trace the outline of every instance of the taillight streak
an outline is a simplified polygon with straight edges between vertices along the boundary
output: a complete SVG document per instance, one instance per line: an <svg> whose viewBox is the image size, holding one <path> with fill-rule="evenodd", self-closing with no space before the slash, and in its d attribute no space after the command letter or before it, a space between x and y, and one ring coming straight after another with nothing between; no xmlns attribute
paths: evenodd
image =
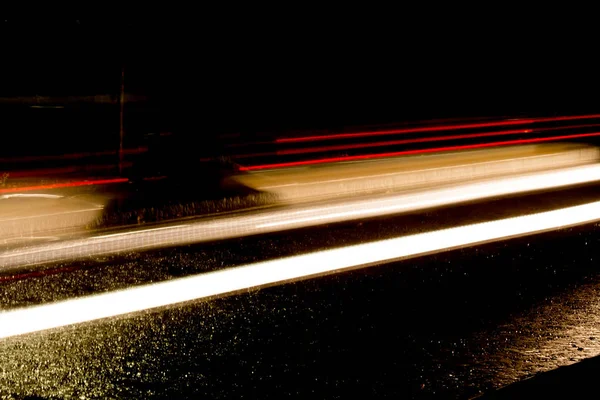
<svg viewBox="0 0 600 400"><path fill-rule="evenodd" d="M335 157L279 163L266 164L251 166L243 166L239 168L242 171L249 171L274 168L279 168L320 164L336 162L355 161L398 156L424 154L431 153L453 151L513 145L523 144L540 143L556 140L571 139L600 136L599 132L580 134L555 136L549 137L524 139L475 144L451 146L433 148L371 154Z"/></svg>
<svg viewBox="0 0 600 400"><path fill-rule="evenodd" d="M480 123L434 126L424 127L395 129L389 130L343 133L324 135L315 135L291 138L282 138L276 139L276 143L291 143L341 139L376 136L414 133L433 132L468 129L487 128L531 124L536 123L565 121L576 120L600 118L600 114L592 114L588 115L551 117L522 119Z"/></svg>

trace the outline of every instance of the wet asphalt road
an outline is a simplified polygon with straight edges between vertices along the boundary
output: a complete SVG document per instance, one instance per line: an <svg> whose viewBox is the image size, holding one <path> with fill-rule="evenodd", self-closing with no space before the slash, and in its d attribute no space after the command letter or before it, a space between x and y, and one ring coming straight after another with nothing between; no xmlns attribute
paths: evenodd
<svg viewBox="0 0 600 400"><path fill-rule="evenodd" d="M598 265L599 225L589 225L478 246L252 291L233 296L172 307L139 315L85 324L0 341L0 398L257 398L438 398L469 398L539 373L600 355L600 269ZM0 307L7 309L149 282L153 282L260 260L509 216L597 200L600 196L600 186L587 186L573 189L435 210L427 212L172 249L50 266L47 275L0 281Z"/></svg>

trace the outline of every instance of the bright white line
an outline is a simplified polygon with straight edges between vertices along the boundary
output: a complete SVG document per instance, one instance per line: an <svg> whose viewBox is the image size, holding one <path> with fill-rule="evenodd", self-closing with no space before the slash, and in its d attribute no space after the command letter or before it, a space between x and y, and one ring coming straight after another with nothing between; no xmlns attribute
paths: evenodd
<svg viewBox="0 0 600 400"><path fill-rule="evenodd" d="M62 195L42 194L28 194L18 193L16 194L9 194L0 196L0 199L21 198L45 198L56 199L64 197Z"/></svg>
<svg viewBox="0 0 600 400"><path fill-rule="evenodd" d="M583 205L523 216L470 225L334 249L227 269L169 281L33 307L0 312L0 338L4 338L146 310L268 285L364 266L502 239L541 232L600 220L600 201Z"/></svg>
<svg viewBox="0 0 600 400"><path fill-rule="evenodd" d="M421 191L329 201L316 207L310 204L278 209L260 211L249 214L219 217L209 220L191 221L185 224L156 228L42 244L0 252L0 271L14 270L24 266L70 259L114 254L122 252L190 244L313 226L325 224L401 213L497 196L541 190L596 181L600 181L600 165L594 164L502 178L486 181L449 186L438 189L430 189Z"/></svg>

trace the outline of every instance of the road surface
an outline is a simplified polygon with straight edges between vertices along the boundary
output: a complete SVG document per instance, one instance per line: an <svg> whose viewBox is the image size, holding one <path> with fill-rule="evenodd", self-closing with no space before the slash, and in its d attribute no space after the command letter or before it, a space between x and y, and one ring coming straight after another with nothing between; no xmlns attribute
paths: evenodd
<svg viewBox="0 0 600 400"><path fill-rule="evenodd" d="M598 323L600 313L595 300L600 290L596 248L600 239L597 223L467 248L281 285L144 313L0 340L1 395L69 398L74 397L226 398L246 396L266 398L303 397L345 398L354 395L373 397L449 397L468 398L542 372L600 354ZM443 208L394 217L372 219L259 236L57 265L42 276L20 276L2 281L2 308L8 310L153 282L162 282L228 267L454 226L457 221L467 224L596 201L600 187L589 185L561 191Z"/></svg>

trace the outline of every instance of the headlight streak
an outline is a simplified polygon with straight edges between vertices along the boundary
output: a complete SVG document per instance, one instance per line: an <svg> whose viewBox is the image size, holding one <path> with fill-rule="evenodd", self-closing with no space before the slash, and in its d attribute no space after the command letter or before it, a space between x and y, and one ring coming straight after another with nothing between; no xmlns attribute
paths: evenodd
<svg viewBox="0 0 600 400"><path fill-rule="evenodd" d="M0 312L0 338L4 338L139 312L145 310L221 296L245 290L293 281L391 261L504 239L587 223L600 220L600 201L591 203L523 216L470 225L339 248L221 270L173 280L32 307Z"/></svg>
<svg viewBox="0 0 600 400"><path fill-rule="evenodd" d="M221 217L156 228L42 244L0 252L0 273L15 270L25 266L71 259L110 255L122 252L190 244L266 233L393 214L499 196L560 187L591 182L600 180L600 164L582 166L490 180L416 192L374 196L325 202L317 206L308 204L278 209L260 211L242 215Z"/></svg>
<svg viewBox="0 0 600 400"><path fill-rule="evenodd" d="M55 199L61 198L65 197L61 195L45 194L32 194L16 193L14 194L2 195L1 194L0 199L24 198L40 198Z"/></svg>

